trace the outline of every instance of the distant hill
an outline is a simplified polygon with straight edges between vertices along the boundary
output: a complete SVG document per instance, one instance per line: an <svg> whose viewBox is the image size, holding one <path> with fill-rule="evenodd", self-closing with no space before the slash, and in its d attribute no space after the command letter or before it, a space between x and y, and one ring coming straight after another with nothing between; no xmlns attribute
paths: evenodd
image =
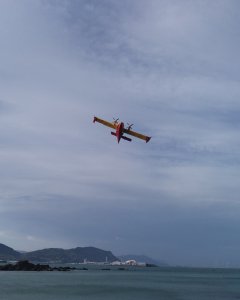
<svg viewBox="0 0 240 300"><path fill-rule="evenodd" d="M0 260L28 260L34 262L48 262L71 263L80 263L86 260L89 262L106 262L104 261L112 262L118 260L124 261L129 260L135 260L138 262L143 262L160 266L168 266L167 264L161 261L158 261L144 255L125 255L118 257L114 256L111 251L102 250L98 248L92 247L79 247L65 250L61 248L50 248L28 252L21 251L17 251L5 245L0 243Z"/></svg>
<svg viewBox="0 0 240 300"><path fill-rule="evenodd" d="M82 262L86 259L87 261L100 262L106 262L104 261L112 262L118 259L113 255L111 251L107 251L103 250L93 247L79 247L67 250L59 248L51 248L45 249L29 252L22 252L24 251L19 252L3 244L0 244L0 260L26 260L38 262L48 262L53 261L61 263L77 263Z"/></svg>
<svg viewBox="0 0 240 300"><path fill-rule="evenodd" d="M24 253L22 254L22 258L30 261L47 262L51 261L65 263L79 263L84 262L84 260L96 262L106 262L104 261L112 262L118 259L109 251L102 250L94 247L78 247L71 249L66 250L59 248L51 248L45 249Z"/></svg>
<svg viewBox="0 0 240 300"><path fill-rule="evenodd" d="M21 254L17 251L16 251L13 249L5 245L0 243L0 260L18 260L21 256Z"/></svg>
<svg viewBox="0 0 240 300"><path fill-rule="evenodd" d="M137 255L131 254L133 255L123 255L118 257L121 261L134 260L136 260L137 262L148 263L146 264L151 264L164 267L164 266L168 266L168 264L164 262L153 259L145 255Z"/></svg>

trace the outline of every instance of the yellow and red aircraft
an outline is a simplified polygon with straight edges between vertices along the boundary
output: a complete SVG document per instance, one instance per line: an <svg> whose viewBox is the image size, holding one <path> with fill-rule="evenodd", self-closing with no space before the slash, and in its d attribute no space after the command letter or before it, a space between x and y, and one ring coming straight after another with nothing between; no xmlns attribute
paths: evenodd
<svg viewBox="0 0 240 300"><path fill-rule="evenodd" d="M141 134L131 130L133 124L130 125L126 128L124 128L124 124L123 122L119 122L118 119L114 120L114 122L109 122L94 116L93 123L98 122L104 125L116 130L115 132L111 132L111 134L117 137L117 142L119 143L121 139L122 139L126 140L130 142L133 140L123 135L126 134L131 135L138 138L143 140L147 142L146 143L150 141L151 137Z"/></svg>

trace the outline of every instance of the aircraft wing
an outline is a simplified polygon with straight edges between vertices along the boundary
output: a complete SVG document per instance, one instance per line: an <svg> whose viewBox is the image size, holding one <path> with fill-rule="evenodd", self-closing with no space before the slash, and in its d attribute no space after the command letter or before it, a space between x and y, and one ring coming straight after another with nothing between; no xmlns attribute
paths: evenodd
<svg viewBox="0 0 240 300"><path fill-rule="evenodd" d="M124 131L125 133L141 139L146 141L146 143L150 141L151 137L149 137L147 136L134 131L126 129L124 129Z"/></svg>
<svg viewBox="0 0 240 300"><path fill-rule="evenodd" d="M98 122L104 125L114 129L116 128L116 125L115 124L104 120L97 117L94 117L93 122L95 122L93 123Z"/></svg>

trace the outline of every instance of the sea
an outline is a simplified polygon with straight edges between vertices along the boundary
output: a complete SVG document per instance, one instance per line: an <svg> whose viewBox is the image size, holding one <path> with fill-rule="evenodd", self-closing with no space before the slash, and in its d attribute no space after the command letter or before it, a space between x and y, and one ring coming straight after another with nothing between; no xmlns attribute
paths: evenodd
<svg viewBox="0 0 240 300"><path fill-rule="evenodd" d="M102 300L130 300L134 299L179 300L223 300L240 299L240 269L217 269L199 268L167 267L132 267L126 268L85 266L85 268L77 267L80 269L65 272L59 271L40 272L26 271L0 271L0 300L61 300L65 299L70 300Z"/></svg>

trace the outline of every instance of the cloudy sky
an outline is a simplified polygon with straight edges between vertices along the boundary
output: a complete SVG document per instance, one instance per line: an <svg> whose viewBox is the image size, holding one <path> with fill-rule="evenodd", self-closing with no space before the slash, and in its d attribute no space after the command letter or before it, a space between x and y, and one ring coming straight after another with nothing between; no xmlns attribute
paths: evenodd
<svg viewBox="0 0 240 300"><path fill-rule="evenodd" d="M0 0L0 225L0 242L16 249L29 250L51 247L93 246L112 251L115 255L128 254L145 254L173 265L222 266L240 266L240 198L240 159L239 155L240 103L240 38L239 1L229 0L124 0L120 1L114 0ZM122 141L118 145L109 128L91 122L94 115L110 121L115 117L125 122L134 123L134 130L152 136L152 140L147 144L140 140Z"/></svg>

